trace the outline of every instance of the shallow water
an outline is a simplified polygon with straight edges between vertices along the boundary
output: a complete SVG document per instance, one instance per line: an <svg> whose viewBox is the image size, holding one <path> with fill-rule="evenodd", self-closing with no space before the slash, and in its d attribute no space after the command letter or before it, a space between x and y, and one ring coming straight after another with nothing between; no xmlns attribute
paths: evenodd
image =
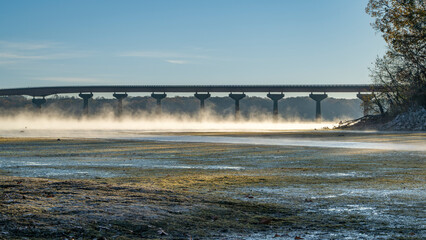
<svg viewBox="0 0 426 240"><path fill-rule="evenodd" d="M183 175L221 173L236 174L240 176L255 176L276 177L279 181L268 184L252 183L215 192L218 195L245 201L276 204L294 209L302 219L321 219L327 231L313 225L294 228L285 226L272 232L237 235L227 234L227 239L273 239L276 232L283 239L293 239L298 236L308 239L351 239L404 238L411 237L419 239L426 237L426 213L425 164L426 160L424 140L414 141L398 134L400 141L385 142L371 141L380 137L370 133L363 139L359 136L355 142L349 137L343 137L339 142L333 138L289 137L278 135L270 138L262 136L205 136L156 134L140 132L123 132L117 131L83 134L86 132L54 132L42 133L35 131L27 131L20 133L10 131L10 136L45 137L64 138L60 141L41 139L34 141L17 141L0 145L0 173L15 176L56 178L60 179L87 178L135 177L173 174L183 171ZM328 227L338 223L340 227ZM83 136L88 139L73 139Z"/></svg>
<svg viewBox="0 0 426 240"><path fill-rule="evenodd" d="M332 148L339 148L362 149L394 150L395 151L419 151L426 152L426 145L414 144L381 143L373 142L336 141L328 140L309 140L294 138L274 138L274 139L258 137L222 137L200 136L146 136L142 137L135 137L130 139L139 140L161 141L182 142L193 142L216 143L244 144L257 145L295 146L313 147ZM129 139L129 138L124 137L121 139Z"/></svg>
<svg viewBox="0 0 426 240"><path fill-rule="evenodd" d="M167 131L162 131L118 130L109 129L110 130L19 130L0 130L0 136L5 137L25 137L74 138L120 139L140 141L155 141L188 142L219 143L240 144L263 145L290 146L297 146L335 148L362 149L377 149L382 150L426 152L426 138L420 139L420 141L410 141L398 142L398 140L390 142L380 142L381 138L385 139L388 136L370 139L364 137L376 134L373 132L356 132L365 138L353 137L341 137L337 140L329 137L316 138L296 137L289 137L285 135L277 135L273 137L262 137L262 135L253 137L241 136L218 136L200 135L197 133L210 133L209 130L202 130L194 132L198 136L192 136L189 132L173 130ZM314 131L300 130L293 133L302 135L322 131ZM276 131L267 131L263 133L276 133ZM336 135L341 135L336 130ZM343 131L341 133L348 133ZM403 136L400 132L399 135Z"/></svg>

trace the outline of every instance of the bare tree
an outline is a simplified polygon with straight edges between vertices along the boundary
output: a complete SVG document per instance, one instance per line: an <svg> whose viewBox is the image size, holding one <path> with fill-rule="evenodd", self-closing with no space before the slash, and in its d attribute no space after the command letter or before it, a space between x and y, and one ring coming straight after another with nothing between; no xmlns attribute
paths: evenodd
<svg viewBox="0 0 426 240"><path fill-rule="evenodd" d="M426 107L426 3L422 0L370 0L366 9L366 12L376 19L372 25L378 31L382 32L384 38L388 45L388 50L385 56L377 59L375 65L371 70L371 75L375 83L381 84L387 92L376 94L375 99L381 111L396 112L404 111L413 105L418 105Z"/></svg>

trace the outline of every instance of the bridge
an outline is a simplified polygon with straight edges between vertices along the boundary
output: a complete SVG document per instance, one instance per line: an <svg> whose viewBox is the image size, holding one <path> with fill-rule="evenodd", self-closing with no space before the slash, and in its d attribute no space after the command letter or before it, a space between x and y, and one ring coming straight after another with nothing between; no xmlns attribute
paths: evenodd
<svg viewBox="0 0 426 240"><path fill-rule="evenodd" d="M157 111L161 113L161 100L167 97L167 93L195 93L194 96L200 100L200 106L201 112L204 108L204 101L210 97L212 93L229 93L229 97L235 101L235 117L238 118L239 114L239 104L240 100L247 96L245 93L267 93L267 97L273 101L273 115L275 119L278 117L278 101L284 98L284 92L305 92L309 93L310 98L316 102L316 120L321 119L321 101L328 97L327 92L351 92L358 93L357 97L363 101L365 114L367 102L372 98L371 92L376 91L383 91L379 85L357 85L353 84L351 85L148 85L126 86L121 85L113 86L69 86L47 87L18 88L0 89L0 96L26 95L33 97L32 101L37 108L41 109L41 107L46 101L45 97L50 95L78 93L83 100L83 114L88 115L89 104L88 100L93 97L93 93L113 93L113 96L118 100L117 111L119 115L122 113L122 100L127 97L129 92L148 92L157 102Z"/></svg>

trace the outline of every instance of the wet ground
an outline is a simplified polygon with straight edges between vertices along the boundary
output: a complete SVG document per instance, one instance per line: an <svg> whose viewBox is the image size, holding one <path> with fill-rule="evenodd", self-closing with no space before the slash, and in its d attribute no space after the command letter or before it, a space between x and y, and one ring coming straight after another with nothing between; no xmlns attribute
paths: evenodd
<svg viewBox="0 0 426 240"><path fill-rule="evenodd" d="M0 238L88 238L103 237L115 239L138 238L163 239L399 239L424 239L426 235L426 194L425 187L426 133L372 133L326 132L273 133L209 133L162 135L132 134L89 139L71 138L36 138L28 136L24 138L0 138ZM326 142L343 144L324 147Z"/></svg>

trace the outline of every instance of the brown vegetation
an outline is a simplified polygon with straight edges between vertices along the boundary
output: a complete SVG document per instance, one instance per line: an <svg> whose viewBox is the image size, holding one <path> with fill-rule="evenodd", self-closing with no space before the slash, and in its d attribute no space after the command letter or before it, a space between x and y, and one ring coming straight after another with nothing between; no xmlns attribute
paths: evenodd
<svg viewBox="0 0 426 240"><path fill-rule="evenodd" d="M370 236L390 236L415 239L421 239L422 230L407 222L398 222L399 227L396 231L392 226L394 220L369 219L360 212L349 210L337 214L327 213L328 209L362 206L392 213L397 219L402 216L416 217L422 201L410 195L394 194L392 199L383 199L374 195L347 195L344 189L366 192L397 191L415 191L423 186L425 181L424 156L415 153L391 152L377 150L305 148L198 143L179 143L108 140L63 139L59 142L55 139L3 139L1 141L0 157L9 161L32 159L58 159L76 164L61 166L22 166L17 169L4 168L0 180L0 239L45 238L103 238L122 239L136 238L159 239L215 239L244 237L254 234L261 236L273 236L302 237L307 234L326 234L335 232L355 234L364 233ZM86 169L101 169L106 172L123 173L121 177L82 179L35 178L6 176L22 169L74 169L79 162L91 162L92 166L86 165ZM99 162L119 161L126 162L130 159L153 159L160 164L172 160L178 165L190 166L190 168L173 168L102 166ZM422 134L413 134L404 138L396 134L386 136L385 141L413 142L424 141ZM243 166L242 170L209 169L202 166L219 166L224 164ZM308 137L346 139L337 133L318 133ZM347 133L354 139L363 140L364 136ZM410 202L412 211L408 211L401 203ZM381 135L367 135L372 138L382 139ZM291 136L295 133L283 133Z"/></svg>

